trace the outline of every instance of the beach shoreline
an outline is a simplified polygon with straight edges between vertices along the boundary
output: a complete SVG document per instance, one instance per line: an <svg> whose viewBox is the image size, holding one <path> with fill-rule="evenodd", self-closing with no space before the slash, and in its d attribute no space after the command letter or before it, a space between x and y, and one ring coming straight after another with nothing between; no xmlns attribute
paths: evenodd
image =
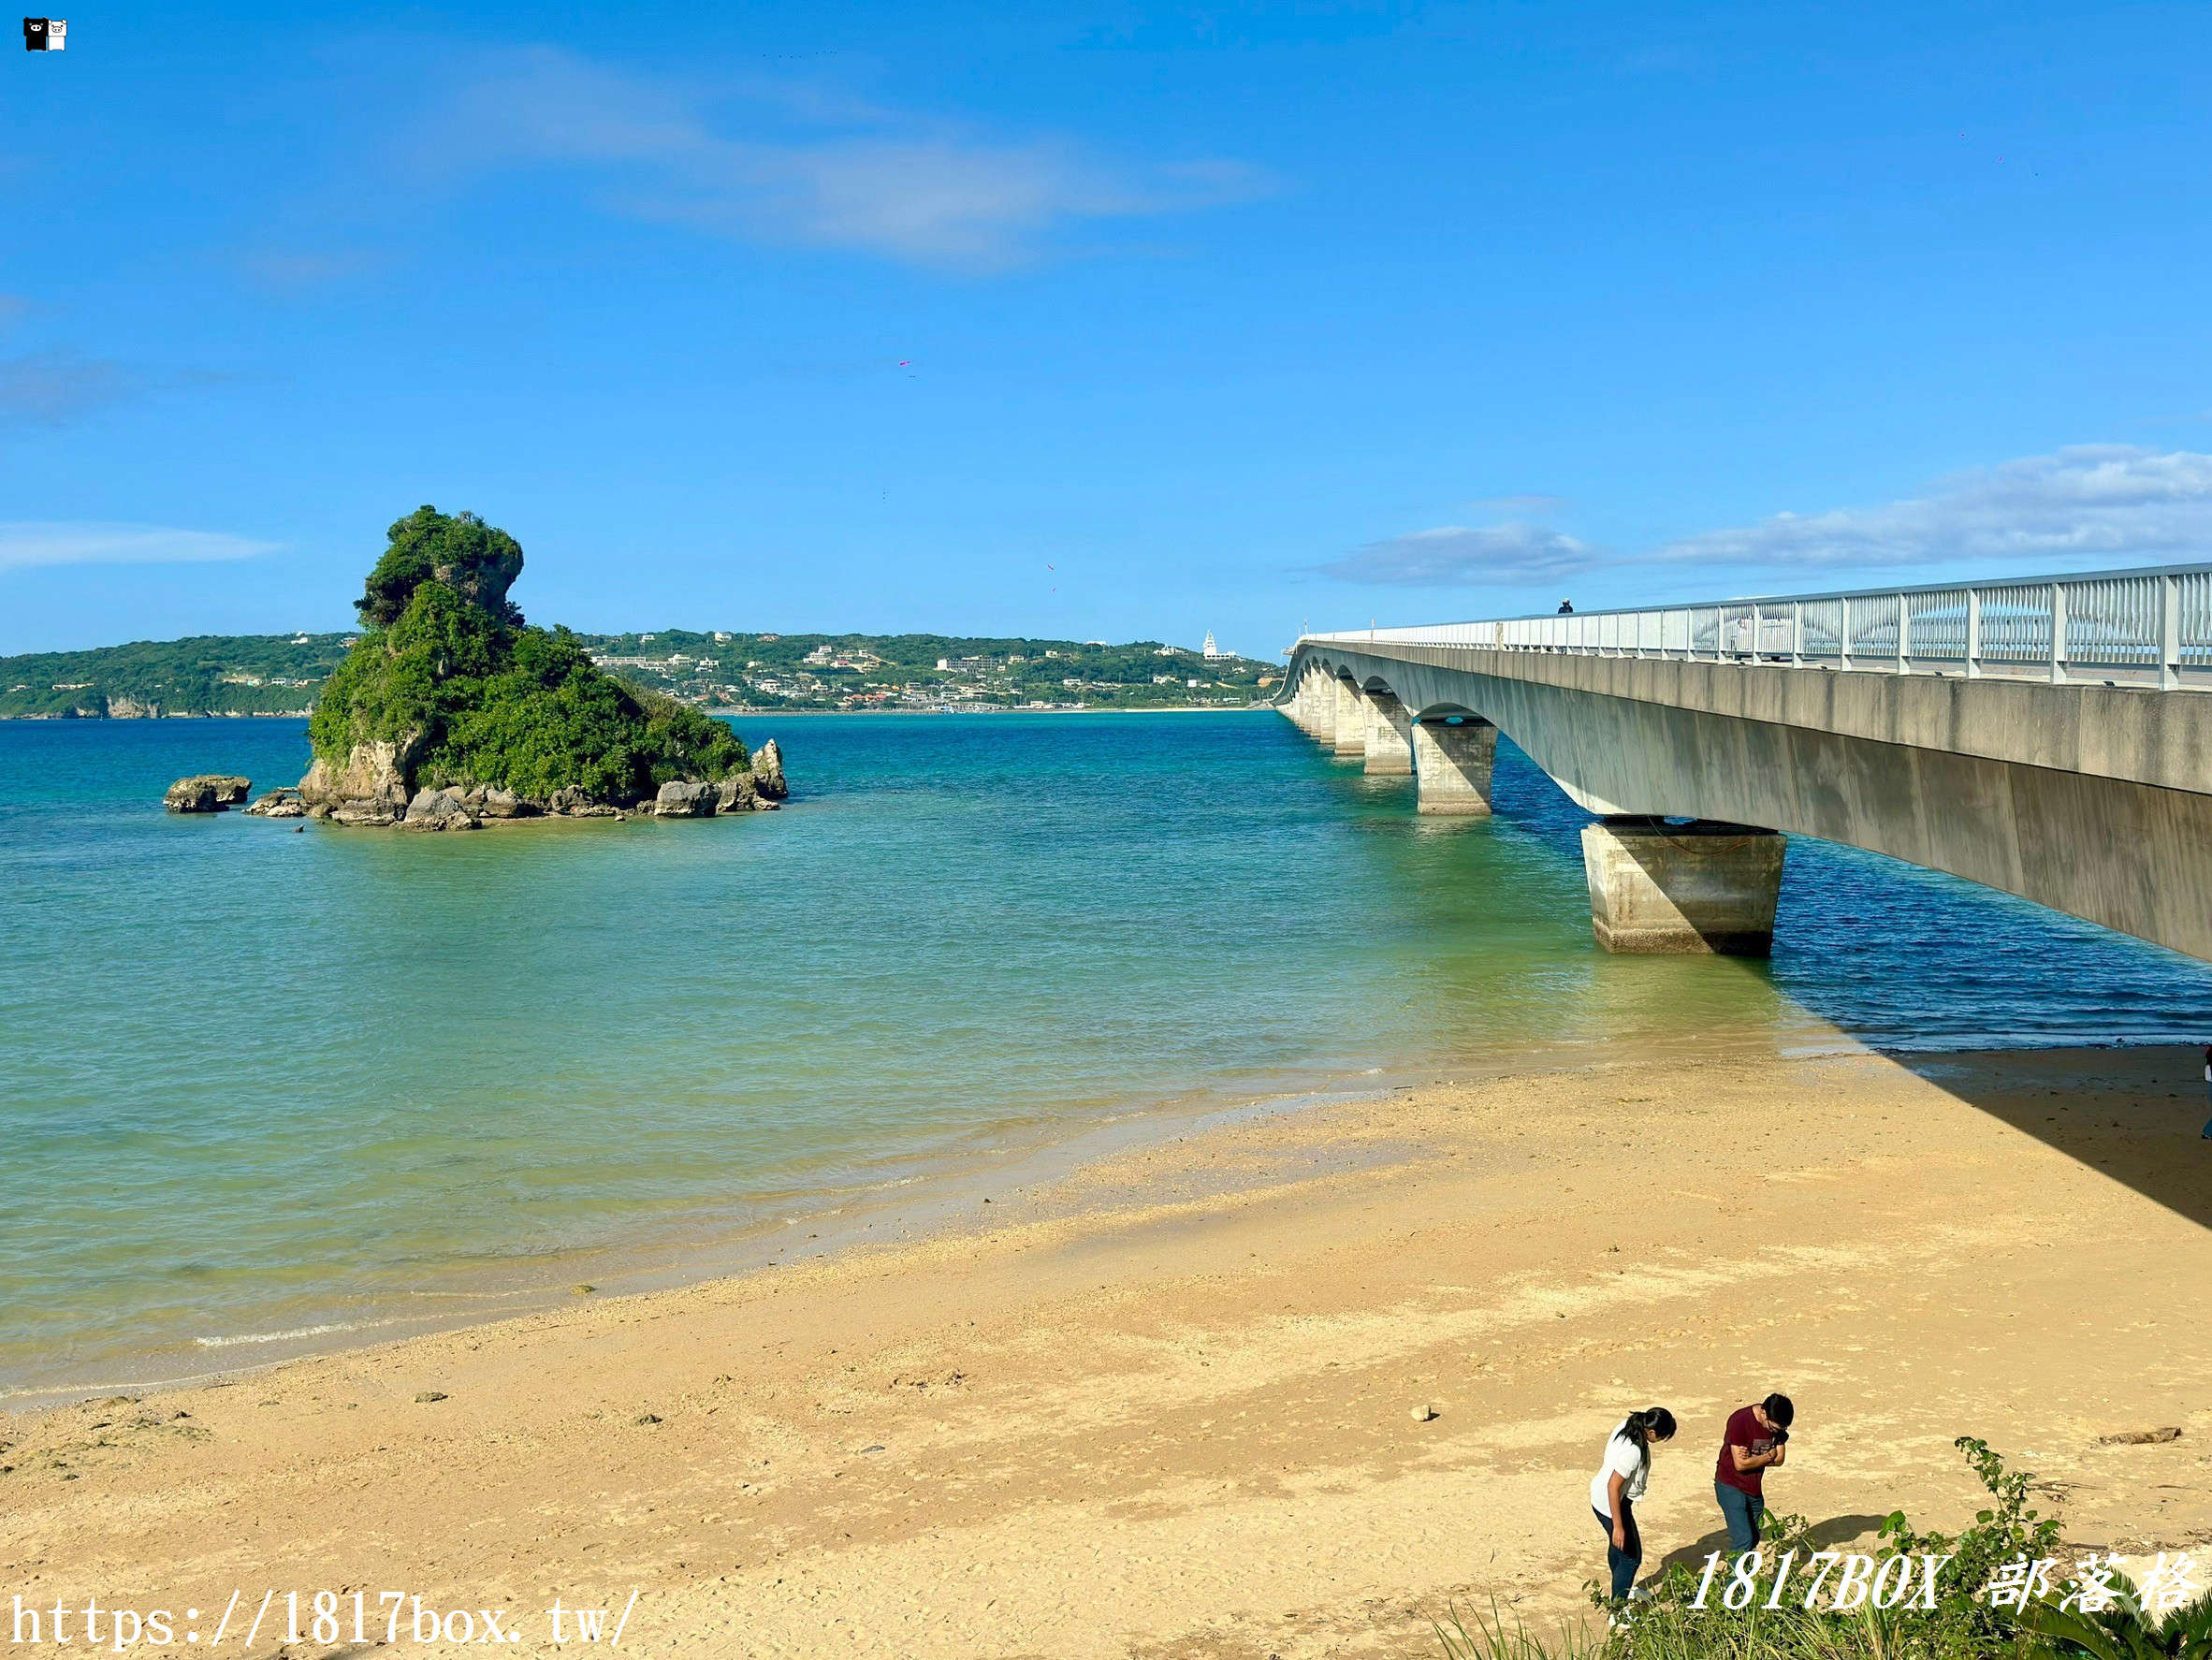
<svg viewBox="0 0 2212 1660"><path fill-rule="evenodd" d="M1685 1434L1660 1457L1644 1515L1652 1558L1710 1548L1710 1444L1726 1409L1776 1387L1798 1399L1797 1456L1771 1496L1845 1541L1901 1507L1922 1525L1957 1527L1975 1497L1949 1440L1983 1434L2059 1494L2070 1541L2128 1551L2207 1541L2205 1347L2182 1301L2212 1264L2191 1054L2167 1048L1634 1060L1427 1085L1199 1126L983 1195L925 1237L290 1362L222 1384L0 1417L10 1521L0 1568L30 1601L185 1599L218 1585L395 1585L484 1606L538 1607L552 1594L641 1592L633 1645L648 1653L1299 1655L1433 1653L1426 1622L1454 1600L1571 1624L1600 1553L1580 1492L1607 1428L1629 1406L1671 1405ZM2175 1440L2114 1448L2102 1436L2164 1426Z"/></svg>
<svg viewBox="0 0 2212 1660"><path fill-rule="evenodd" d="M1462 1055L1407 1069L1312 1067L1271 1077L1222 1079L1171 1097L1136 1096L1064 1116L1009 1118L823 1173L820 1184L748 1203L746 1221L650 1224L541 1257L427 1274L415 1296L437 1305L426 1312L391 1293L367 1304L333 1301L303 1310L290 1328L203 1333L190 1354L175 1346L128 1352L101 1362L98 1376L38 1380L0 1376L0 1413L27 1413L121 1393L154 1393L245 1381L272 1368L509 1320L569 1305L582 1284L605 1299L671 1290L851 1251L921 1242L959 1228L983 1194L1063 1184L1092 1165L1223 1127L1382 1097L1440 1083L1529 1076L1611 1065L1630 1053L1579 1042ZM1775 1053L1776 1032L1752 1028L1676 1040L1661 1051L1756 1056ZM1817 1029L1781 1054L1851 1052L1859 1046L1841 1033ZM613 824L614 820L574 820L579 825ZM175 1371L179 1357L202 1363Z"/></svg>

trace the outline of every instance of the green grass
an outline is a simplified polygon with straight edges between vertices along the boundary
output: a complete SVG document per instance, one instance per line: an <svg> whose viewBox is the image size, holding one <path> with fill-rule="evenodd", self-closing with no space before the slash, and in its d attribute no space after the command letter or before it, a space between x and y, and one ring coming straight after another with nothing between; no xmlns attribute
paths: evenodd
<svg viewBox="0 0 2212 1660"><path fill-rule="evenodd" d="M2136 1586L2121 1575L2111 1581L2120 1595L2113 1609L2087 1615L2059 1607L2059 1595L2078 1589L2073 1558L2059 1548L2058 1523L2026 1504L2033 1474L2009 1470L1985 1442L1962 1436L1957 1444L1990 1495L1988 1504L1958 1536L1915 1532L1899 1512L1884 1522L1879 1553L1948 1557L1939 1572L1933 1609L1805 1609L1794 1590L1782 1607L1768 1609L1774 1564L1794 1550L1800 1563L1817 1547L1803 1518L1768 1514L1758 1590L1740 1611L1716 1607L1730 1564L1712 1581L1704 1609L1695 1605L1701 1574L1677 1565L1630 1606L1626 1624L1540 1637L1496 1609L1470 1617L1451 1609L1435 1632L1447 1660L2212 1660L2212 1594L2173 1610L2142 1609ZM2055 1594L2018 1610L1992 1606L1985 1592L1993 1571L2021 1558L2056 1561L2048 1575ZM1594 1606L1610 1609L1604 1588L1594 1581L1588 1586Z"/></svg>

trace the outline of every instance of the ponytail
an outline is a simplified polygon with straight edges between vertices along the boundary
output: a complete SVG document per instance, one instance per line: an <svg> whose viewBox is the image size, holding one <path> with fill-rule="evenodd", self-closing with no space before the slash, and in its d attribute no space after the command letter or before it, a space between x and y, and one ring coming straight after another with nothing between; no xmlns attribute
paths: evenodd
<svg viewBox="0 0 2212 1660"><path fill-rule="evenodd" d="M1663 1407L1652 1407L1629 1413L1617 1433L1637 1447L1647 1468L1651 1458L1650 1445L1652 1440L1669 1440L1676 1434L1677 1424L1671 1411Z"/></svg>

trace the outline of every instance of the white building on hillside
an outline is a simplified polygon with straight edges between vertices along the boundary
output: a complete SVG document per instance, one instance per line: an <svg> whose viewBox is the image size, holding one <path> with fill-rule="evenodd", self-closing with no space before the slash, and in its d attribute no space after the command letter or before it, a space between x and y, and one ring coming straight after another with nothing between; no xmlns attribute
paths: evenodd
<svg viewBox="0 0 2212 1660"><path fill-rule="evenodd" d="M1201 652L1204 658L1210 660L1216 659L1224 655L1218 647L1214 633L1209 629L1204 637Z"/></svg>

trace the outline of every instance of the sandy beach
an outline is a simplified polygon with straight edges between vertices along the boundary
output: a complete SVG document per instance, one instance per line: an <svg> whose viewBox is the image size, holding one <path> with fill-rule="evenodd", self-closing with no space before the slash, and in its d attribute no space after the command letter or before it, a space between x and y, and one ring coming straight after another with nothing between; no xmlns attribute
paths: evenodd
<svg viewBox="0 0 2212 1660"><path fill-rule="evenodd" d="M2073 1543L2136 1551L2212 1541L2212 1348L2194 1295L2212 1274L2212 1164L2194 1052L2090 1050L1975 1056L1670 1058L1414 1089L1215 1129L1000 1193L939 1235L645 1296L579 1298L560 1312L288 1364L213 1386L0 1419L0 1606L115 1608L215 1613L241 1592L224 1651L257 1655L365 1653L350 1638L287 1645L275 1613L240 1645L264 1591L341 1594L394 1588L516 1624L515 1653L548 1653L546 1607L629 1609L620 1648L640 1655L1249 1657L1434 1653L1431 1618L1492 1598L1541 1625L1579 1619L1603 1551L1583 1491L1605 1434L1627 1407L1670 1405L1684 1433L1660 1451L1642 1514L1651 1567L1719 1543L1710 1469L1725 1412L1775 1388L1797 1400L1792 1458L1768 1493L1834 1543L1868 1536L1891 1508L1949 1529L1970 1519L1975 1493L1951 1440L1972 1433L2038 1472ZM2165 1427L2178 1438L2114 1446L2104 1437Z"/></svg>

